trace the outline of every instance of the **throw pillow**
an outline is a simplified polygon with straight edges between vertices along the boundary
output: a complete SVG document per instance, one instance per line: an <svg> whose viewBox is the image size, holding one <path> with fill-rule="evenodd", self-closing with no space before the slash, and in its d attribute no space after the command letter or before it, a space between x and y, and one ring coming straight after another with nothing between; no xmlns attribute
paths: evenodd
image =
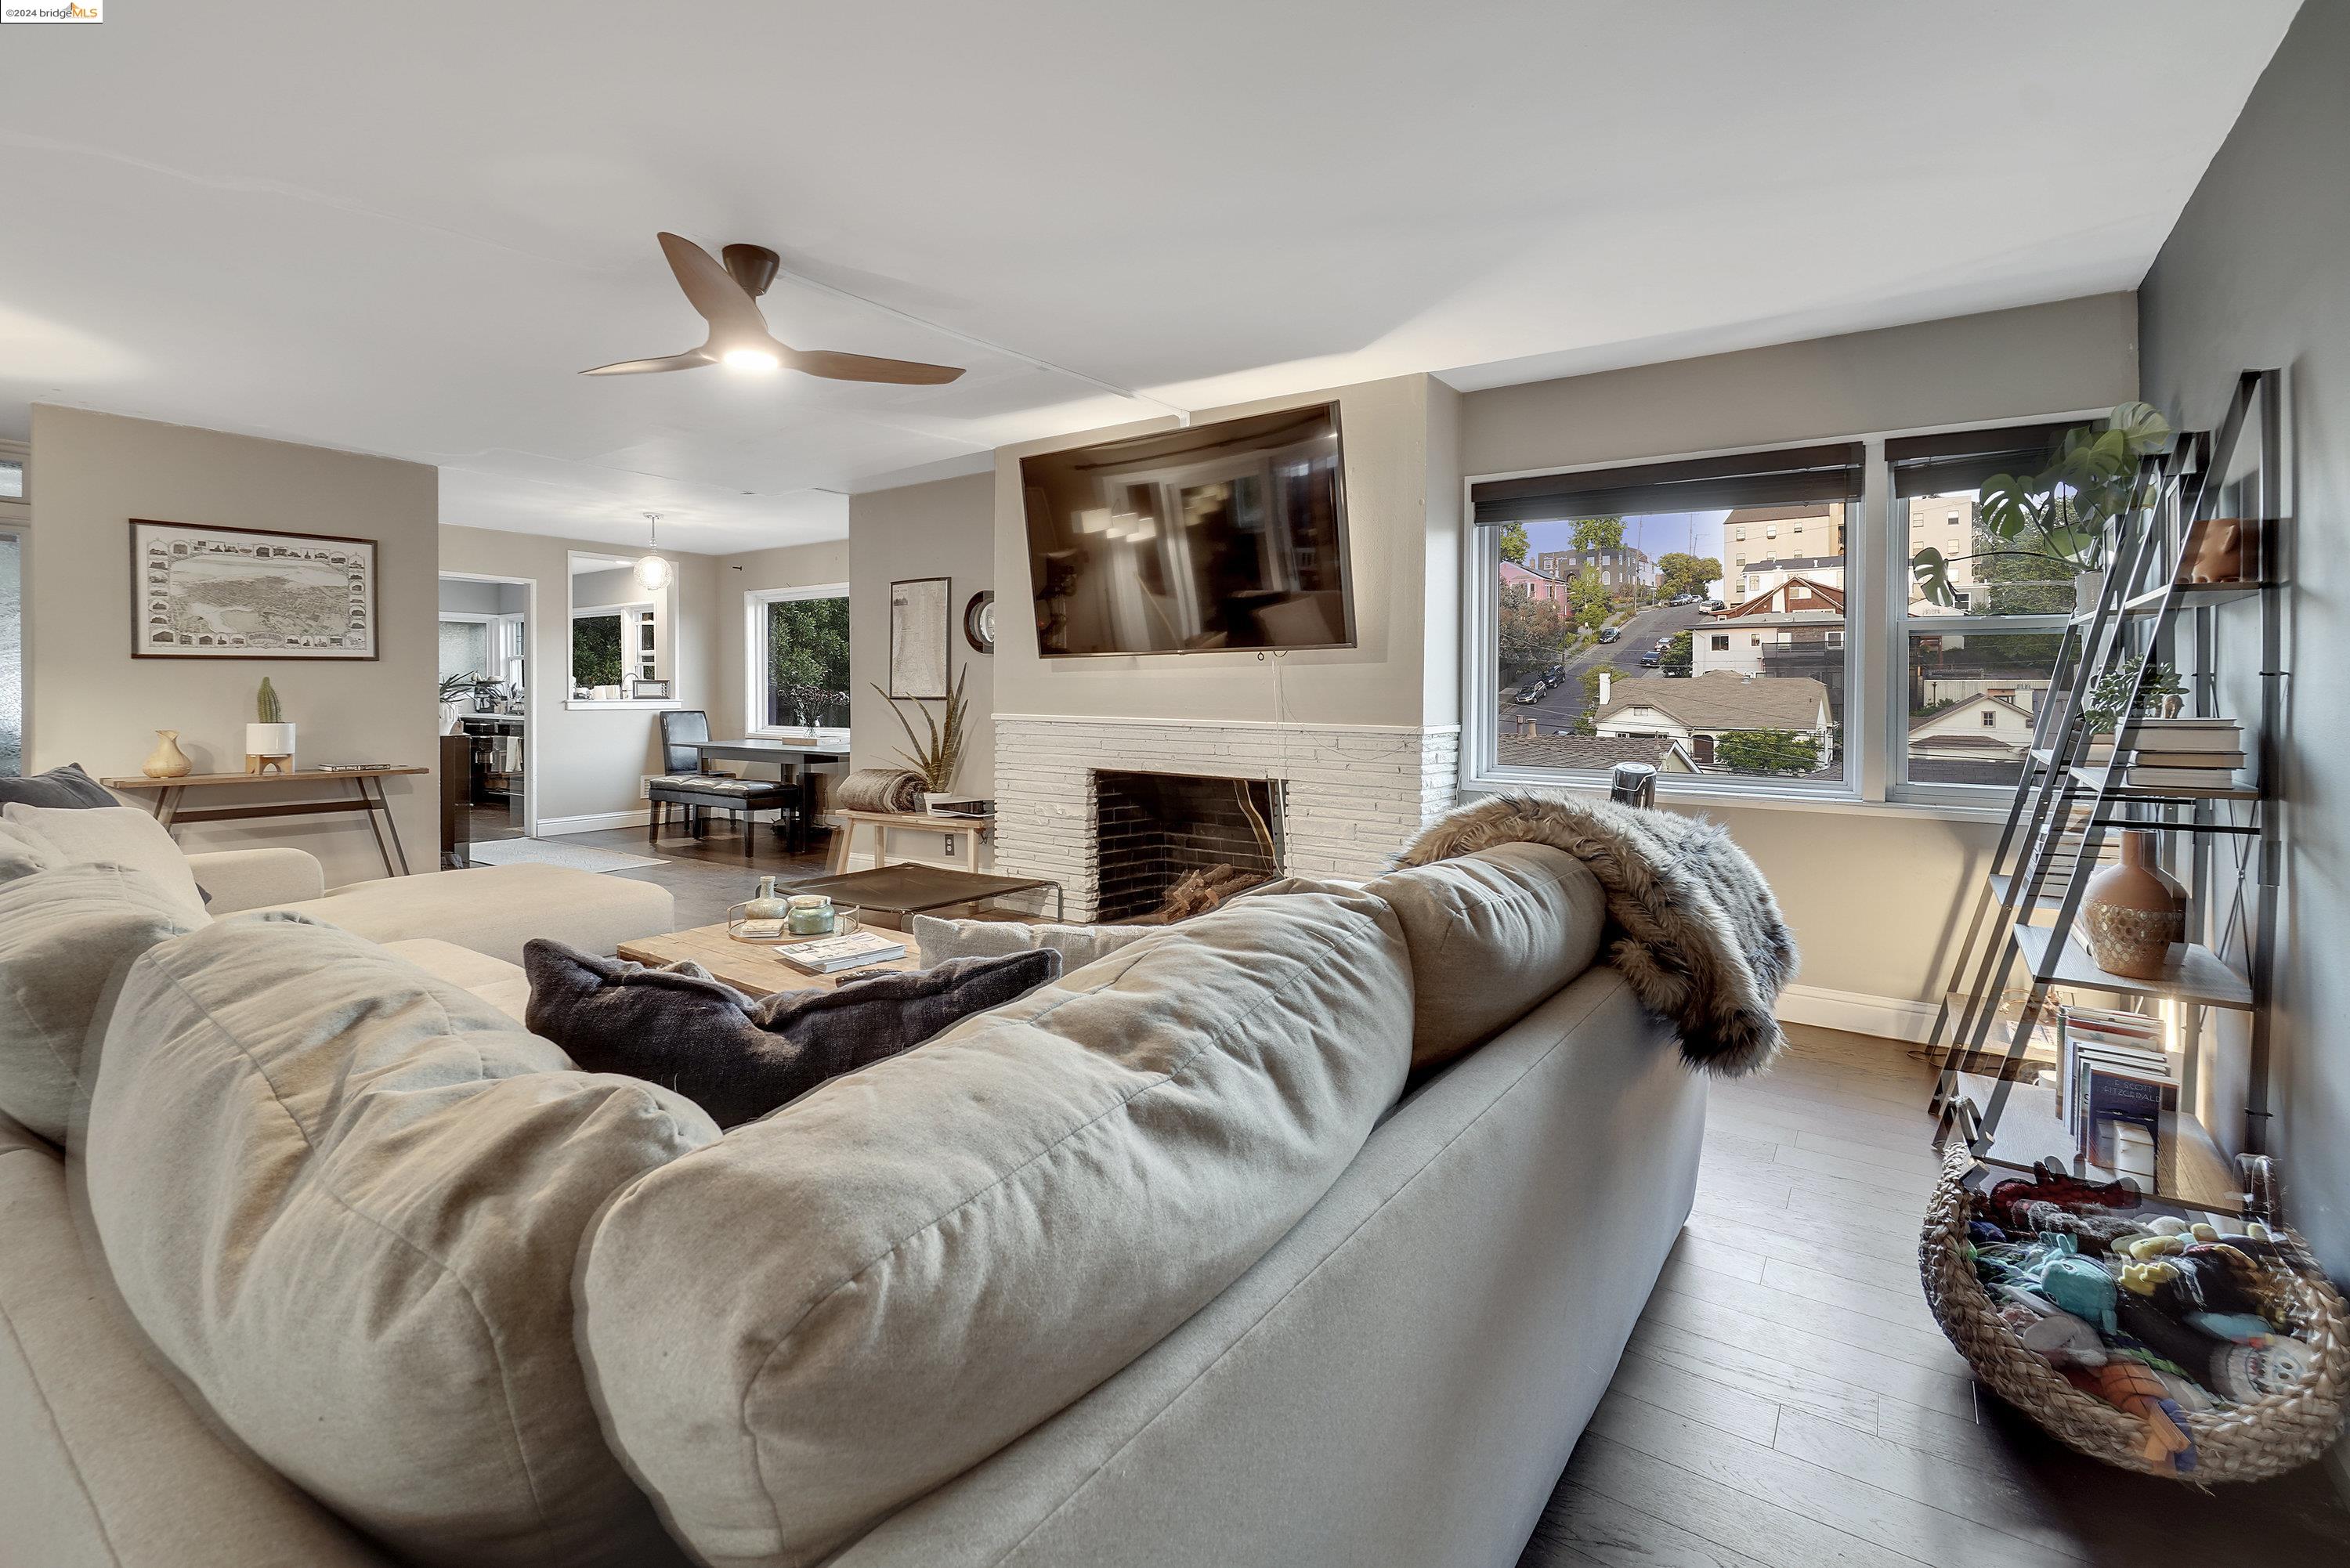
<svg viewBox="0 0 2350 1568"><path fill-rule="evenodd" d="M10 802L0 812L7 825L43 846L56 862L66 865L110 864L145 872L186 906L195 924L205 919L204 902L185 855L161 823L141 808L109 805L102 807L46 807Z"/></svg>
<svg viewBox="0 0 2350 1568"><path fill-rule="evenodd" d="M955 961L930 969L885 974L826 991L785 991L755 1002L691 963L663 969L589 955L556 941L534 938L523 952L531 992L525 1022L532 1032L553 1041L587 1071L624 1074L650 1080L694 1100L723 1129L754 1121L829 1079L903 1053L966 1017L1013 1001L1059 975L1062 958L1049 950Z"/></svg>
<svg viewBox="0 0 2350 1568"><path fill-rule="evenodd" d="M20 777L0 777L0 805L15 804L53 808L113 807L120 802L77 763L68 763L41 774Z"/></svg>
<svg viewBox="0 0 2350 1568"><path fill-rule="evenodd" d="M993 957L1044 949L1058 952L1070 972L1167 928L1152 926L1092 926L942 919L917 915L911 929L925 966L973 957Z"/></svg>
<svg viewBox="0 0 2350 1568"><path fill-rule="evenodd" d="M146 875L113 864L53 866L0 885L0 1111L47 1139L62 1145L93 1074L88 1047L109 1022L116 992L132 963L158 944L207 924L207 918Z"/></svg>

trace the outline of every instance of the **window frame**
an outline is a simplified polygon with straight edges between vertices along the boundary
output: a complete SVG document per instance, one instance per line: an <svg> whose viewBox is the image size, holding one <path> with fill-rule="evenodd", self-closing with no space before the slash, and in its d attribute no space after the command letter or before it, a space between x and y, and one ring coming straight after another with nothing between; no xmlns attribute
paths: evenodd
<svg viewBox="0 0 2350 1568"><path fill-rule="evenodd" d="M843 582L747 590L743 591L744 733L756 738L806 738L813 732L821 743L847 747L851 732L845 728L804 728L769 724L764 718L770 710L764 618L768 606L776 603L835 598L850 600L850 584Z"/></svg>
<svg viewBox="0 0 2350 1568"><path fill-rule="evenodd" d="M1500 701L1492 650L1497 629L1500 527L1476 525L1471 487L1481 483L1783 451L1846 441L1863 445L1861 499L1849 506L1845 538L1846 622L1846 701L1841 722L1842 781L1659 775L1656 783L1662 800L1783 808L1904 814L1964 820L2001 820L2012 793L2009 786L1909 783L1906 778L1907 703L1895 696L1907 689L1910 626L1907 612L1912 541L1906 526L1897 530L1891 472L1884 452L1887 440L2044 422L2086 423L2110 414L2109 404L1858 432L1824 432L1793 439L1462 476L1461 484L1461 739L1457 783L1467 795L1530 787L1607 789L1605 772L1512 766L1495 761ZM1987 631L2062 631L2067 617L1970 617Z"/></svg>

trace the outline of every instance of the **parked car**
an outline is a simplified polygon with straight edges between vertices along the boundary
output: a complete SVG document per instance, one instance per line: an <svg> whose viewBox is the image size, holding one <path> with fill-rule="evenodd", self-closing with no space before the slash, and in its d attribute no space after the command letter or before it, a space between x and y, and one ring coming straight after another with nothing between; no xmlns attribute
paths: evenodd
<svg viewBox="0 0 2350 1568"><path fill-rule="evenodd" d="M1659 664L1661 658L1661 649L1652 648L1642 654L1638 661L1642 668L1653 668Z"/></svg>
<svg viewBox="0 0 2350 1568"><path fill-rule="evenodd" d="M1545 673L1543 678L1546 684L1555 685L1565 680L1565 671L1563 662L1552 666Z"/></svg>
<svg viewBox="0 0 2350 1568"><path fill-rule="evenodd" d="M1539 701L1543 693L1543 688L1537 683L1529 685L1522 690L1513 700L1519 705L1530 705Z"/></svg>
<svg viewBox="0 0 2350 1568"><path fill-rule="evenodd" d="M1608 644L1618 640L1622 634L1621 627L1610 626L1603 628L1599 633L1597 639L1600 644Z"/></svg>
<svg viewBox="0 0 2350 1568"><path fill-rule="evenodd" d="M1723 600L1718 597L1706 600L1706 607L1712 611L1719 612L1725 609L1726 606Z"/></svg>

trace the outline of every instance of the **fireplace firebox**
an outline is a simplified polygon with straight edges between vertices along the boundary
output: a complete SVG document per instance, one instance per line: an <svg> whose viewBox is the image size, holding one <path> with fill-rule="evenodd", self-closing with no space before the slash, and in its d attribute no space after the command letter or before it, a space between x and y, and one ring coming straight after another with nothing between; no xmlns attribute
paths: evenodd
<svg viewBox="0 0 2350 1568"><path fill-rule="evenodd" d="M1098 879L1097 919L1107 923L1192 911L1169 908L1170 896L1183 883L1185 892L1214 891L1200 907L1211 907L1222 896L1282 874L1282 785L1278 781L1156 773L1096 771L1094 776Z"/></svg>

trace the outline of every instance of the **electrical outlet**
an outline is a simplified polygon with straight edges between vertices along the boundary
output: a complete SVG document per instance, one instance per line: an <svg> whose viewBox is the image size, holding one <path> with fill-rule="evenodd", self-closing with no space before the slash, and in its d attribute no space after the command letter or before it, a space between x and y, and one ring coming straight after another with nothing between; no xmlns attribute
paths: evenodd
<svg viewBox="0 0 2350 1568"><path fill-rule="evenodd" d="M960 839L954 835L943 835L944 853L947 857L951 858L957 856Z"/></svg>

